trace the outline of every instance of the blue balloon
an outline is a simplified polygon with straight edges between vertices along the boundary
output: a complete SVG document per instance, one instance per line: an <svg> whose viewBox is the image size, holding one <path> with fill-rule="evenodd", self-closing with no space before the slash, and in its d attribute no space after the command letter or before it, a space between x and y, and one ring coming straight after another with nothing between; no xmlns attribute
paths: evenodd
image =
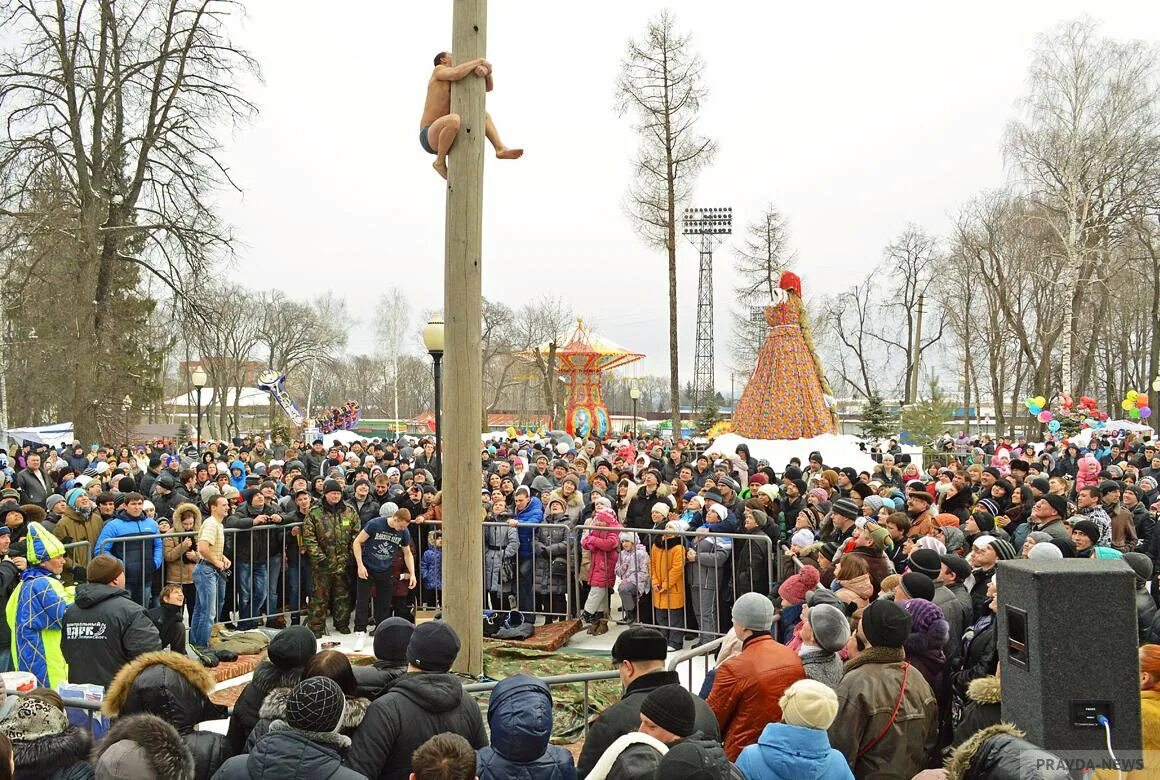
<svg viewBox="0 0 1160 780"><path fill-rule="evenodd" d="M1036 404L1033 404L1028 407L1029 411L1032 415L1038 415L1042 410L1040 406Z"/></svg>
<svg viewBox="0 0 1160 780"><path fill-rule="evenodd" d="M1048 429L1053 433L1057 432L1060 428L1060 424L1058 420L1052 419L1048 424Z"/></svg>

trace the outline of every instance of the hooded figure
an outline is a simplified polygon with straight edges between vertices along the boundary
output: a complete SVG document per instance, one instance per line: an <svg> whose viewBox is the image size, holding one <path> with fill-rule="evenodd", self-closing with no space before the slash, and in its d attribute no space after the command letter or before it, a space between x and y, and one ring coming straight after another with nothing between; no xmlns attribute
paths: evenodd
<svg viewBox="0 0 1160 780"><path fill-rule="evenodd" d="M230 484L240 491L244 491L246 487L246 468L244 463L240 459L232 461L229 468L230 476Z"/></svg>
<svg viewBox="0 0 1160 780"><path fill-rule="evenodd" d="M489 702L487 715L491 738L490 744L479 751L477 757L477 777L481 780L505 780L516 777L526 780L572 780L577 776L571 753L565 747L550 744L553 717L551 696L547 685L534 677L518 674L504 679L493 689Z"/></svg>
<svg viewBox="0 0 1160 780"><path fill-rule="evenodd" d="M298 625L282 630L272 639L267 649L267 656L255 669L250 683L234 705L227 734L230 744L230 756L243 752L246 740L258 721L260 708L267 695L275 688L292 688L301 680L304 667L317 650L317 643L309 628Z"/></svg>
<svg viewBox="0 0 1160 780"><path fill-rule="evenodd" d="M96 780L124 780L129 777L138 780L171 780L177 778L184 780L195 777L195 766L192 753L174 727L157 716L146 714L139 714L128 717L118 718L104 735L93 754L92 759Z"/></svg>
<svg viewBox="0 0 1160 780"><path fill-rule="evenodd" d="M414 624L402 617L391 617L379 624L375 631L373 648L376 661L372 666L354 666L353 671L361 695L372 701L387 691L399 677L406 673L406 649L415 628Z"/></svg>
<svg viewBox="0 0 1160 780"><path fill-rule="evenodd" d="M157 651L142 655L123 667L106 690L102 708L102 713L120 720L123 716L144 713L157 716L176 729L193 756L196 770L192 776L196 780L208 780L233 752L225 736L206 730L194 730L202 721L224 719L228 713L227 708L209 701L208 695L216 685L213 675L197 661L173 652ZM137 777L127 773L121 777Z"/></svg>

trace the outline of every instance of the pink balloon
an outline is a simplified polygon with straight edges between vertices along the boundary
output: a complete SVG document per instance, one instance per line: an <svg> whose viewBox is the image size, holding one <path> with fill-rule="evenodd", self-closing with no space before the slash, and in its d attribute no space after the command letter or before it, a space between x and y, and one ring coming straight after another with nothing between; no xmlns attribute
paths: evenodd
<svg viewBox="0 0 1160 780"><path fill-rule="evenodd" d="M1044 410L1039 413L1038 418L1039 422L1045 423L1049 422L1052 418L1052 412L1049 410Z"/></svg>

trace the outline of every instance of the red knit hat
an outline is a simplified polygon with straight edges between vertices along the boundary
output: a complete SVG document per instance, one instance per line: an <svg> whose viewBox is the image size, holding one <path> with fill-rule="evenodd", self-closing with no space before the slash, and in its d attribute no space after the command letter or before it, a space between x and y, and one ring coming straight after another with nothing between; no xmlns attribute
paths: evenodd
<svg viewBox="0 0 1160 780"><path fill-rule="evenodd" d="M799 572L786 579L778 589L778 595L784 600L793 605L804 604L806 594L814 589L819 583L819 573L817 569L807 565Z"/></svg>

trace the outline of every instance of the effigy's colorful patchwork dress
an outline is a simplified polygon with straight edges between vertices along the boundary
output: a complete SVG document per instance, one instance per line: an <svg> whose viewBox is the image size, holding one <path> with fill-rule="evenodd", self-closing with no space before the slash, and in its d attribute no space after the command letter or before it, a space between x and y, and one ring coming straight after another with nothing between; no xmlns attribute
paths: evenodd
<svg viewBox="0 0 1160 780"><path fill-rule="evenodd" d="M801 319L805 314L801 301L795 294L790 294L782 304L764 308L764 315L771 330L758 354L755 368L733 415L733 430L741 436L752 439L779 440L806 438L837 432L835 415L827 405L817 362L802 330Z"/></svg>

